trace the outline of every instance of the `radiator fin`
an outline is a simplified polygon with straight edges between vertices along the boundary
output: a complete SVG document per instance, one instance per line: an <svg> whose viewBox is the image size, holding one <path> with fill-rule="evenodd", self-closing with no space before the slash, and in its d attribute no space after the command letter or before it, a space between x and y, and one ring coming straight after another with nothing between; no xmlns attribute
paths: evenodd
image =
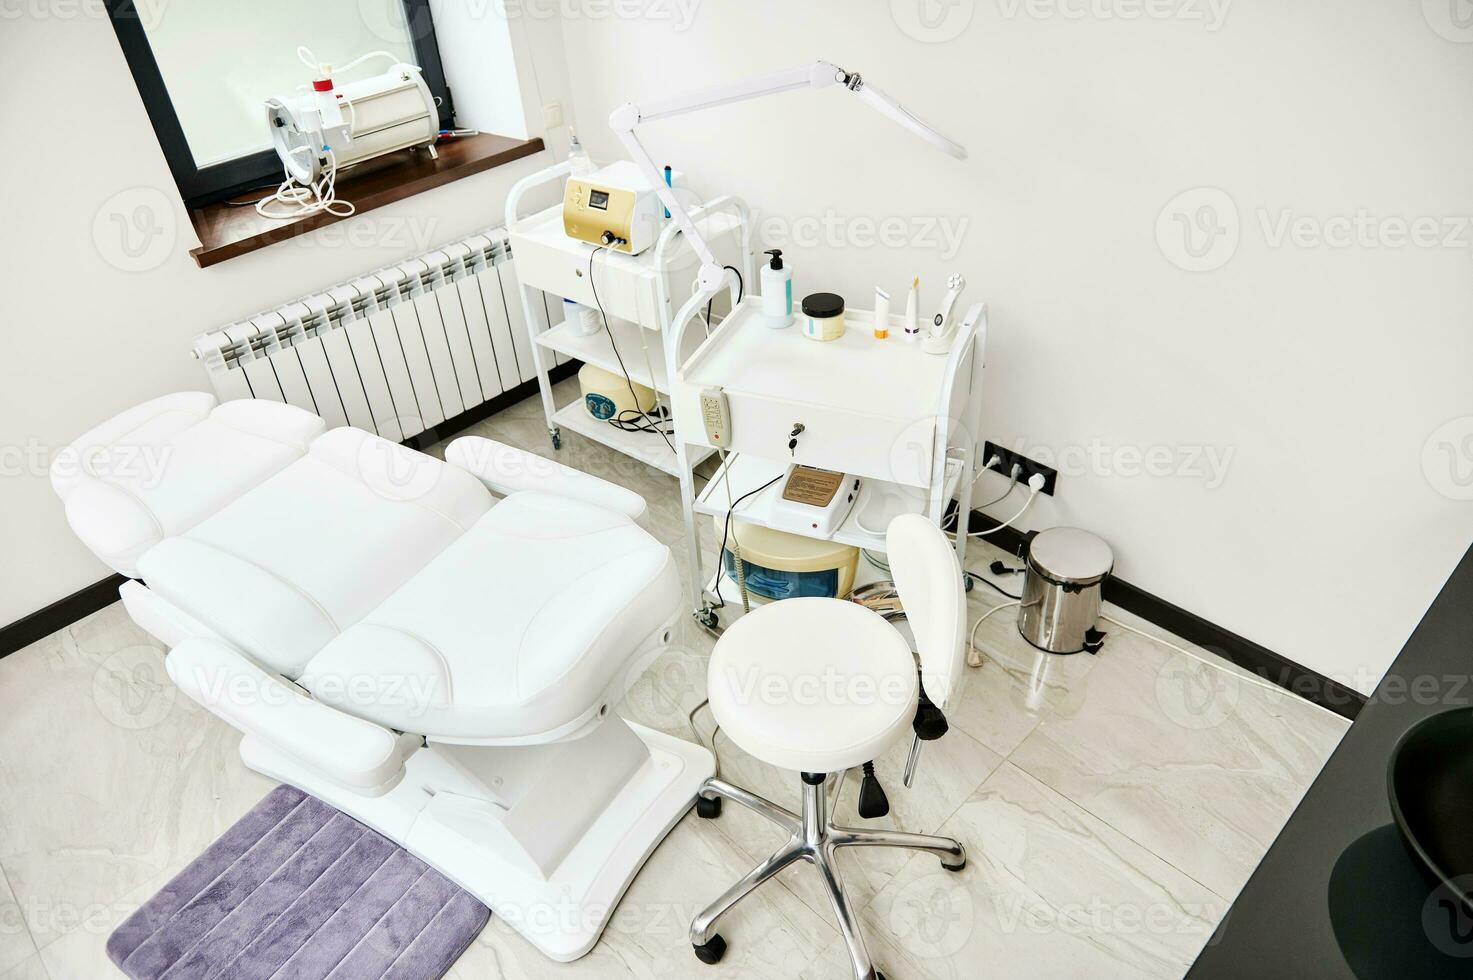
<svg viewBox="0 0 1473 980"><path fill-rule="evenodd" d="M256 398L285 402L319 414L330 426L353 425L395 441L405 440L535 377L536 371L507 236L501 229L481 233L196 337L193 352L202 360L219 399ZM535 312L543 324L560 321L563 313L543 300Z"/></svg>

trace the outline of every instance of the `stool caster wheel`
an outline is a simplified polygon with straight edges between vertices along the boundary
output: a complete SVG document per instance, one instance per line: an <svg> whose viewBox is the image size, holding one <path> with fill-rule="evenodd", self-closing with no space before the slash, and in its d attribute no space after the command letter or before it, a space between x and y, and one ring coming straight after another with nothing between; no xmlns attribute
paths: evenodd
<svg viewBox="0 0 1473 980"><path fill-rule="evenodd" d="M695 616L698 622L703 626L709 629L715 629L719 622L717 614L714 609L706 608L696 613Z"/></svg>
<svg viewBox="0 0 1473 980"><path fill-rule="evenodd" d="M704 964L713 965L721 960L726 950L726 942L719 934L713 936L705 945L693 945L693 950L697 958Z"/></svg>
<svg viewBox="0 0 1473 980"><path fill-rule="evenodd" d="M964 575L964 591L970 593L974 588L974 581L971 575L969 574Z"/></svg>
<svg viewBox="0 0 1473 980"><path fill-rule="evenodd" d="M951 866L944 863L940 866L945 870L952 873L958 873L965 869L967 865L967 862L965 856L960 864L955 866Z"/></svg>
<svg viewBox="0 0 1473 980"><path fill-rule="evenodd" d="M699 796L696 800L695 808L698 816L705 819L712 819L720 816L722 809L722 801L720 797L709 799Z"/></svg>

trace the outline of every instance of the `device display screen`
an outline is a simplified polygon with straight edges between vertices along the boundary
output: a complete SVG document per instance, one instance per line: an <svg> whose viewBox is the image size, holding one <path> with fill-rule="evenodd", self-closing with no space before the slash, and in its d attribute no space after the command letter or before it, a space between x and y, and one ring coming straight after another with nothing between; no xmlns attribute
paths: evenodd
<svg viewBox="0 0 1473 980"><path fill-rule="evenodd" d="M589 204L593 208L606 210L609 202L609 192L593 189L590 192Z"/></svg>

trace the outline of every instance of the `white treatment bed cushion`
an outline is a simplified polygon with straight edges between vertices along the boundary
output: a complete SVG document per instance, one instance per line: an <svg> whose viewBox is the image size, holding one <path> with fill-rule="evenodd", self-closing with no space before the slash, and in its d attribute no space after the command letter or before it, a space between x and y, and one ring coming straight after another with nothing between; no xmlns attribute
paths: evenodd
<svg viewBox="0 0 1473 980"><path fill-rule="evenodd" d="M626 488L521 449L479 436L467 436L456 439L446 447L445 457L447 461L473 474L497 494L504 496L523 491L539 491L589 502L624 514L638 523L645 516L647 505L642 496Z"/></svg>
<svg viewBox="0 0 1473 980"><path fill-rule="evenodd" d="M308 454L184 534L164 540L141 557L140 570L152 590L219 633L262 666L295 679L309 659L340 632L361 619L475 523L492 505L492 496L474 477L441 461L352 428L338 428L314 440Z"/></svg>
<svg viewBox="0 0 1473 980"><path fill-rule="evenodd" d="M84 434L57 455L49 470L53 487L65 503L69 524L93 553L124 575L137 576L139 556L164 538L186 531L227 503L303 456L312 440L324 431L324 422L314 415L280 403L245 400L216 405L213 395L187 391L155 399L127 411Z"/></svg>
<svg viewBox="0 0 1473 980"><path fill-rule="evenodd" d="M404 758L414 750L413 741L396 735L381 727L317 703L278 676L265 672L219 641L194 636L173 649L166 658L166 668L172 680L193 699L241 731L254 736L299 759L343 785L366 795L380 795L392 787L402 773Z"/></svg>
<svg viewBox="0 0 1473 980"><path fill-rule="evenodd" d="M507 497L369 616L327 645L308 665L299 682L322 701L390 728L449 738L511 738L546 733L574 721L635 665L631 658L641 641L667 623L678 611L681 590L670 551L619 512L562 497L528 491Z"/></svg>

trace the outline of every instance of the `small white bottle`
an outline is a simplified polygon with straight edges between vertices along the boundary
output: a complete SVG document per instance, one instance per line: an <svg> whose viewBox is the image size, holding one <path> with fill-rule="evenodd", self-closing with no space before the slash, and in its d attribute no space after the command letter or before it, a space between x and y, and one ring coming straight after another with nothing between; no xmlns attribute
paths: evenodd
<svg viewBox="0 0 1473 980"><path fill-rule="evenodd" d="M570 135L571 139L568 157L568 161L572 164L571 175L580 176L593 172L594 168L592 161L576 135L570 128Z"/></svg>
<svg viewBox="0 0 1473 980"><path fill-rule="evenodd" d="M772 249L764 253L772 257L769 263L762 268L760 275L761 309L767 326L774 329L788 327L793 321L792 270L784 265L781 249Z"/></svg>

